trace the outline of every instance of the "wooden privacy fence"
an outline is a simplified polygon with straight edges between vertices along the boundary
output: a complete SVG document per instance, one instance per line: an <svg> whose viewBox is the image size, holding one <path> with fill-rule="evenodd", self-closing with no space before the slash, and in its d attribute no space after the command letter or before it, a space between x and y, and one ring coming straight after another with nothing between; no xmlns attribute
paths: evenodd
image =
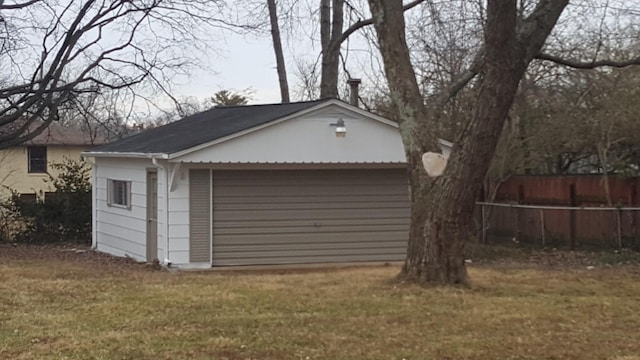
<svg viewBox="0 0 640 360"><path fill-rule="evenodd" d="M640 177L621 177L609 176L606 181L602 175L571 175L563 176L541 175L518 175L508 179L499 187L494 202L515 202L520 204L537 205L569 206L573 207L588 206L592 207L621 205L630 207L635 206L640 206Z"/></svg>
<svg viewBox="0 0 640 360"><path fill-rule="evenodd" d="M585 248L623 248L640 249L640 233L638 227L640 223L640 207L590 207L533 205L478 202L480 233L480 238L483 243L517 242L544 247L567 247L572 249Z"/></svg>

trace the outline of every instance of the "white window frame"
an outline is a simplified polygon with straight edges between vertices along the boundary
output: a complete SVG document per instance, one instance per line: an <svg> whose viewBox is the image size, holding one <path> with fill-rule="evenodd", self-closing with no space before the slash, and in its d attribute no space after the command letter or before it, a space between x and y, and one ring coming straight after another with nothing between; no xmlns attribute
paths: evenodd
<svg viewBox="0 0 640 360"><path fill-rule="evenodd" d="M114 179L107 179L107 205L111 207L116 207L131 210L131 181L122 180ZM117 195L116 190L117 186L124 186L124 197L116 198ZM125 203L121 203L123 200Z"/></svg>

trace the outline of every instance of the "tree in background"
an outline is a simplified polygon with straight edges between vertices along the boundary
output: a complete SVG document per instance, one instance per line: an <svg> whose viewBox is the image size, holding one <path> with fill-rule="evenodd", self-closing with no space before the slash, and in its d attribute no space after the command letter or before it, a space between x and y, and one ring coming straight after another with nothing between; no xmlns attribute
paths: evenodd
<svg viewBox="0 0 640 360"><path fill-rule="evenodd" d="M276 61L276 67L278 75L281 98L281 103L286 103L290 102L289 87L287 77L286 65L283 52L278 15L277 4L276 0L267 0L271 31L272 40Z"/></svg>
<svg viewBox="0 0 640 360"><path fill-rule="evenodd" d="M298 57L296 53L291 56L294 60L294 73L301 82L300 98L307 100L315 100L319 98L339 98L339 80L341 72L349 76L347 69L348 41L353 35L372 24L372 19L366 14L366 4L362 1L330 0L320 0L319 4L294 0L267 0L265 9L265 0L236 0L234 2L242 15L243 23L255 33L260 34L266 33L265 28L269 27L276 58L276 66L280 87L282 102L290 100L284 51L282 45L282 34L285 33L285 38L308 41L320 43L320 55L313 61ZM405 11L414 8L426 0L414 0L404 6ZM283 22L284 31L280 28Z"/></svg>
<svg viewBox="0 0 640 360"><path fill-rule="evenodd" d="M143 0L137 1L119 0L106 2L97 0L52 2L44 0L0 1L0 60L2 77L0 83L0 149L16 145L34 137L45 129L51 122L59 120L61 112L73 109L83 112L86 98L95 95L115 94L119 99L120 113L127 113L125 106L132 110L135 100L148 99L154 92L170 95L170 83L175 74L188 72L197 62L198 49L204 48L215 29L230 26L227 22L214 16L224 4L215 0Z"/></svg>
<svg viewBox="0 0 640 360"><path fill-rule="evenodd" d="M206 104L211 104L215 106L237 106L246 105L250 99L250 91L246 90L242 92L235 92L231 90L221 90L213 94L213 96L205 101Z"/></svg>

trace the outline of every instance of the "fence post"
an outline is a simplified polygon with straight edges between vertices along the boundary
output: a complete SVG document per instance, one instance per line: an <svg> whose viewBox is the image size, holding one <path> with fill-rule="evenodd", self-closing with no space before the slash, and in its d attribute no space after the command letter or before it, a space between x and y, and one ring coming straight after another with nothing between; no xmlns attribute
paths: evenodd
<svg viewBox="0 0 640 360"><path fill-rule="evenodd" d="M522 212L522 208L516 207L514 211L515 211L515 215L514 238L518 241L520 240L521 236L519 227L521 219ZM525 203L525 192L524 185L520 184L518 187L517 204L520 205ZM526 219L526 216L523 217Z"/></svg>
<svg viewBox="0 0 640 360"><path fill-rule="evenodd" d="M622 249L623 245L622 240L622 235L621 216L622 211L619 207L616 211L617 225L617 235L618 245L619 249Z"/></svg>
<svg viewBox="0 0 640 360"><path fill-rule="evenodd" d="M540 217L541 229L541 233L542 247L545 248L546 244L545 233L544 214L544 210L542 209L540 209Z"/></svg>
<svg viewBox="0 0 640 360"><path fill-rule="evenodd" d="M481 206L481 219L482 225L481 223L482 229L482 241L483 245L486 245L486 233L487 229L486 220L485 206L483 203Z"/></svg>
<svg viewBox="0 0 640 360"><path fill-rule="evenodd" d="M577 220L578 212L575 210L569 210L569 235L570 249L575 250L577 244L576 240ZM571 184L569 191L569 197L570 197L569 201L570 207L577 207L578 205L576 193L576 188L575 184Z"/></svg>
<svg viewBox="0 0 640 360"><path fill-rule="evenodd" d="M637 206L638 202L638 196L637 192L638 186L639 181L637 176L632 183L631 190L630 198L629 202L630 206ZM637 236L637 216L638 212L633 210L630 214L631 226L631 231L630 235L635 243Z"/></svg>

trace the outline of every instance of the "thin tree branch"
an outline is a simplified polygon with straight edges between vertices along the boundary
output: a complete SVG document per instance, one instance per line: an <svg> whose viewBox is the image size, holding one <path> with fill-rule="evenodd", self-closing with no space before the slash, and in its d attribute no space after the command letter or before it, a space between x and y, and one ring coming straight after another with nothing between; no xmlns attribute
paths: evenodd
<svg viewBox="0 0 640 360"><path fill-rule="evenodd" d="M2 2L0 2L0 10L12 10L21 9L27 7L43 0L29 0L29 1L22 3L12 4L8 4L6 5Z"/></svg>
<svg viewBox="0 0 640 360"><path fill-rule="evenodd" d="M355 23L350 26L339 36L336 39L331 45L334 46L339 46L352 34L362 28L369 25L373 24L373 18L368 18L370 19L361 20ZM403 11L409 10L424 2L426 0L415 0L403 6Z"/></svg>
<svg viewBox="0 0 640 360"><path fill-rule="evenodd" d="M0 88L0 149L15 145L34 137L62 115L70 103L78 101L83 94L103 94L124 90L130 93L126 101L134 102L136 98L150 101L132 88L143 83L150 85L172 98L166 86L170 79L163 77L165 70L185 71L186 59L194 59L188 55L177 55L171 51L173 46L185 47L181 40L191 40L198 50L199 44L204 42L193 31L198 26L219 27L222 22L209 15L209 4L223 4L217 0L153 0L141 2L126 0L103 1L97 0L88 0L78 6L70 0L55 6L44 0L13 0L9 5L0 0L0 10L18 14L11 18L16 24L16 38L24 34L26 46L22 48L1 47L0 52L12 60L17 75L7 80ZM36 25L22 15L29 11L36 11L40 3L43 9L41 22ZM14 60L14 53L20 55L23 51L39 56L34 61L21 63ZM103 34L114 30L122 36L113 43L104 39ZM155 44L135 35L146 32L159 42ZM170 33L170 37L164 37L161 30ZM22 75L22 69L29 69L27 74ZM69 11L74 6L78 7L77 11Z"/></svg>
<svg viewBox="0 0 640 360"><path fill-rule="evenodd" d="M429 102L433 106L436 108L442 108L449 100L457 95L480 71L482 67L485 53L484 48L481 48L477 53L470 67L461 73L449 84L434 95Z"/></svg>
<svg viewBox="0 0 640 360"><path fill-rule="evenodd" d="M573 68L580 69L592 69L600 67L612 67L621 68L636 65L640 65L640 57L623 61L604 60L585 62L561 58L561 57L549 54L543 53L539 53L535 58L539 60L548 61L561 65Z"/></svg>

